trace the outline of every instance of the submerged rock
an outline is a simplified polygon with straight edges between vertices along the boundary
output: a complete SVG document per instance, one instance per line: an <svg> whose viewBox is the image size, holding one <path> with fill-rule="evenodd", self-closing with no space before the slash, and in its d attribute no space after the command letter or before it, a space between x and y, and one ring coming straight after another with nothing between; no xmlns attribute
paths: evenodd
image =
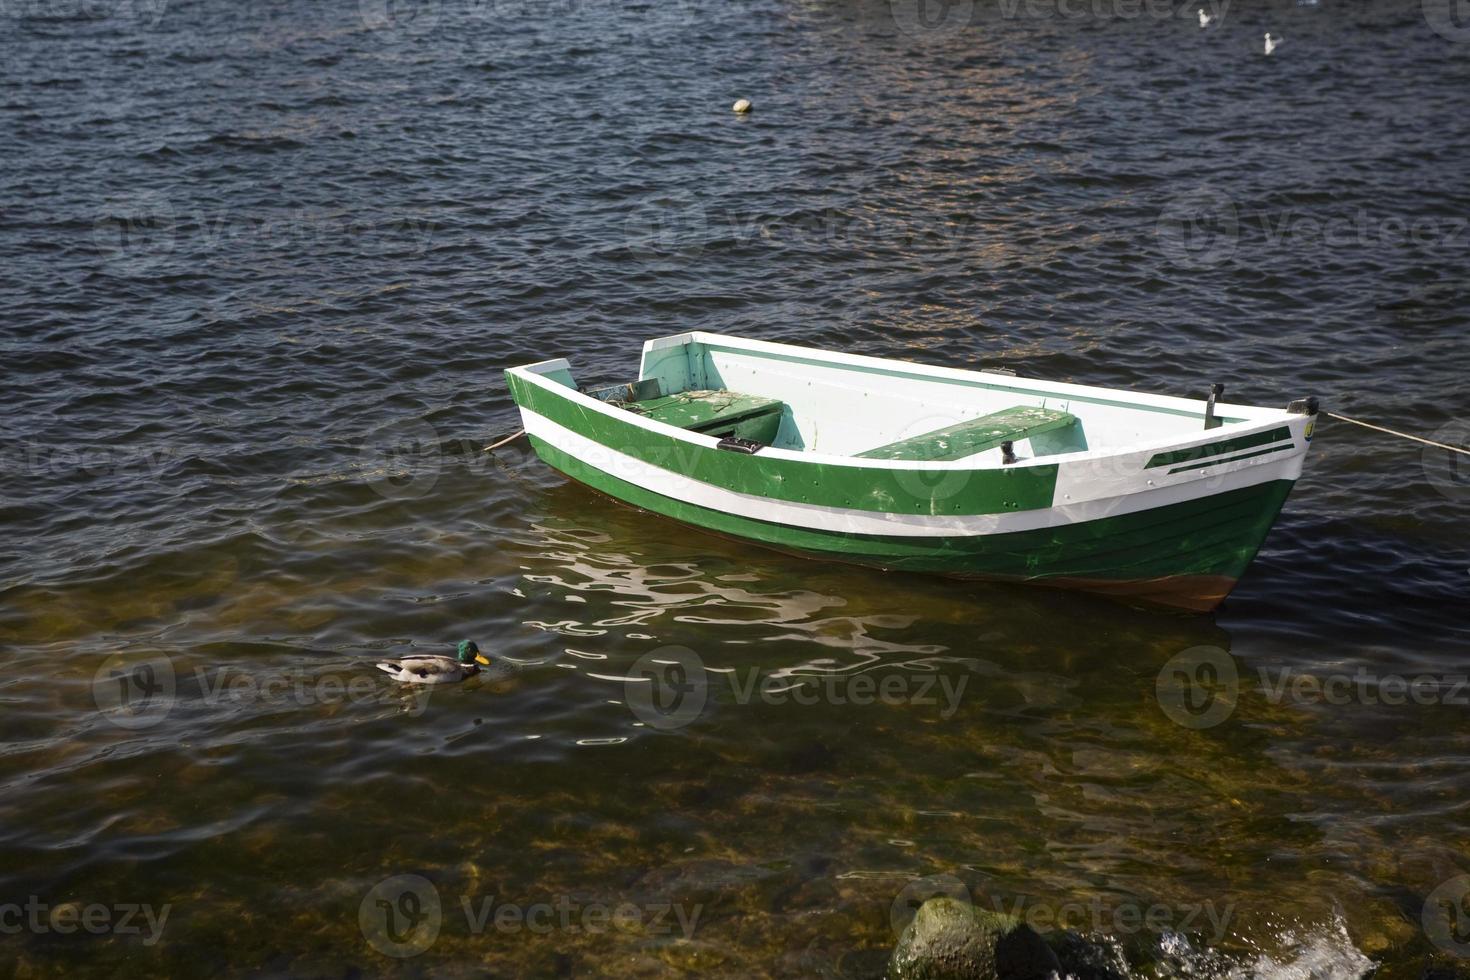
<svg viewBox="0 0 1470 980"><path fill-rule="evenodd" d="M964 902L941 895L923 903L901 937L889 961L888 980L1044 980L1061 969L1056 956L1037 933L1019 920L973 907Z"/></svg>
<svg viewBox="0 0 1470 980"><path fill-rule="evenodd" d="M1010 928L999 940L996 947L996 967L1000 980L1053 980L1060 975L1060 963L1052 950L1035 930L1018 920L1004 918Z"/></svg>
<svg viewBox="0 0 1470 980"><path fill-rule="evenodd" d="M1049 933L1046 939L1061 965L1061 973L1072 980L1128 980L1129 974L1128 966L1119 953L1111 947L1088 939L1073 930Z"/></svg>

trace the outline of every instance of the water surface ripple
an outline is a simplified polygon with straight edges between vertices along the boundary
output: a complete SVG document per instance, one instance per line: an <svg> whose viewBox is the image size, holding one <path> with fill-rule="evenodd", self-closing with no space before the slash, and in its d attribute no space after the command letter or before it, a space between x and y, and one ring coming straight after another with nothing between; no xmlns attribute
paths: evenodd
<svg viewBox="0 0 1470 980"><path fill-rule="evenodd" d="M1390 438L1324 421L1303 477L1257 563L1216 617L1177 616L1064 593L969 585L802 562L683 530L570 485L515 447L490 459L478 447L518 426L500 371L535 358L570 355L586 382L626 380L643 338L698 328L945 364L1003 365L1045 378L1199 395L1220 380L1238 400L1271 404L1314 393L1332 410L1465 441L1470 38L1434 0L1237 2L1201 31L1192 4L916 3L830 0L381 4L134 0L46 3L0 4L0 259L5 401L0 444L0 902L170 908L160 932L62 933L46 915L0 940L18 975L878 976L913 889L956 881L978 902L1065 920L1138 977L1417 977L1469 949L1426 928L1470 863L1470 720L1449 692L1470 651L1465 471ZM488 676L424 697L379 682L374 659L446 647L470 635L498 661ZM419 958L387 957L372 889L395 875L420 875L440 902L439 936ZM1228 717L1211 727L1176 722L1159 699L1158 677L1178 653L1223 650ZM674 726L647 723L649 662L691 656L703 673L703 709ZM1394 704L1371 685L1334 702L1279 683L1363 675L1437 679L1435 703ZM544 930L473 919L485 903L572 910ZM905 697L862 701L862 683L888 681ZM1159 928L1130 927L1127 913L1156 907ZM1287 38L1270 59L1259 52L1265 30ZM636 912L598 928L596 908Z"/></svg>

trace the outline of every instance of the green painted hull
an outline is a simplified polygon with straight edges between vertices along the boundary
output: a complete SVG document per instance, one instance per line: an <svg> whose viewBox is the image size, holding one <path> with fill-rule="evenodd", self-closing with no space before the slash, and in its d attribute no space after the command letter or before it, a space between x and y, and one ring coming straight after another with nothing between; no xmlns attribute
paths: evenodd
<svg viewBox="0 0 1470 980"><path fill-rule="evenodd" d="M984 515L1052 507L1058 467L1047 465L968 471L957 476L762 457L758 465L751 465L751 458L648 431L633 417L611 417L591 412L562 395L539 390L512 376L509 385L517 404L607 448L699 482L775 501L868 511L881 514L936 515ZM628 500L623 494L609 490L611 495Z"/></svg>
<svg viewBox="0 0 1470 980"><path fill-rule="evenodd" d="M1256 554L1295 481L1281 479L1141 512L1027 531L946 537L881 536L823 531L751 519L678 500L635 485L569 455L539 438L531 440L540 458L568 476L628 504L713 532L756 542L780 550L890 569L1046 584L1133 596L1149 601L1198 610L1212 609L1225 597Z"/></svg>

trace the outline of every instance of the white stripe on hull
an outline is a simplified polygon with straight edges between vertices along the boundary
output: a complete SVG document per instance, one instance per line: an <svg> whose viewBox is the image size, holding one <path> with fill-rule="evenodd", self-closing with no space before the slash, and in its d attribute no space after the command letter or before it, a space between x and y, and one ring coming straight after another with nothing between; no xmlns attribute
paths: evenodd
<svg viewBox="0 0 1470 980"><path fill-rule="evenodd" d="M1068 525L1107 517L1135 513L1202 498L1279 479L1297 479L1305 450L1297 450L1285 459L1265 458L1213 465L1193 479L1171 479L1167 485L1149 488L1148 480L1156 479L1156 470L1113 475L1107 482L1131 491L1112 496L1069 503L1064 500L1063 485L1078 489L1086 479L1084 472L1071 473L1065 464L1058 473L1057 507L983 515L924 515L887 513L787 501L738 492L667 470L605 446L523 407L521 413L526 431L585 464L645 490L688 503L745 518L820 531L851 534L918 537L980 536ZM1090 483L1096 489L1096 473Z"/></svg>

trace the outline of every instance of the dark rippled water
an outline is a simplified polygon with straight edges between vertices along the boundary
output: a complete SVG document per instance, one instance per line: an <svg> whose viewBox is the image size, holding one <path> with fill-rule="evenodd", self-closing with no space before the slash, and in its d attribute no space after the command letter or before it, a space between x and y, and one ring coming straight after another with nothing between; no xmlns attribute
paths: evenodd
<svg viewBox="0 0 1470 980"><path fill-rule="evenodd" d="M1205 31L1189 5L965 1L931 9L827 0L384 4L14 0L0 4L0 304L5 398L0 553L0 957L16 974L878 976L908 898L937 886L1074 927L1141 977L1404 977L1465 966L1470 717L1454 678L1467 672L1467 476L1445 454L1324 421L1304 475L1258 562L1216 617L1176 616L1063 593L974 586L801 562L685 531L568 484L515 447L489 458L478 447L518 427L501 369L568 354L586 381L628 379L643 338L696 328L949 364L1000 364L1045 377L1197 395L1217 379L1243 402L1320 395L1329 409L1465 443L1470 29L1447 3L1234 3ZM377 680L376 657L445 648L469 635L499 661L492 675L419 699ZM647 653L690 650L704 670L699 714L648 715L650 684L623 683ZM1176 699L1172 658L1196 647L1219 659ZM1424 678L1423 696L1391 704L1394 679ZM864 703L859 675L900 695Z"/></svg>

